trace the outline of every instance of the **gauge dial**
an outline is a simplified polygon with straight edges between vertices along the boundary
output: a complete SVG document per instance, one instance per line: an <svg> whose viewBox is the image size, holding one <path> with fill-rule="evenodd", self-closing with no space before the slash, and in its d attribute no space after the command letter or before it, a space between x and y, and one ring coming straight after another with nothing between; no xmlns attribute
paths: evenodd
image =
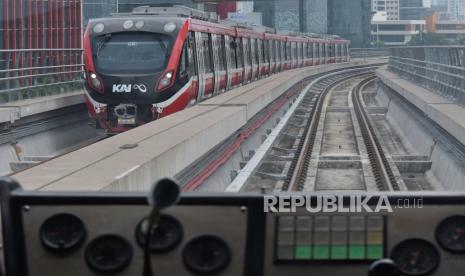
<svg viewBox="0 0 465 276"><path fill-rule="evenodd" d="M436 237L438 244L445 249L454 253L465 253L465 216L461 215L457 215L446 218L438 225L436 229Z"/></svg>
<svg viewBox="0 0 465 276"><path fill-rule="evenodd" d="M133 254L132 247L128 241L122 237L112 234L107 234L98 237L91 241L87 246L85 250L85 259L88 266L94 272L102 274L109 274L121 272L123 270L130 264Z"/></svg>
<svg viewBox="0 0 465 276"><path fill-rule="evenodd" d="M63 213L49 217L40 227L40 239L45 248L54 252L60 252L71 251L77 248L82 244L86 237L86 230L84 224L81 219L74 215Z"/></svg>
<svg viewBox="0 0 465 276"><path fill-rule="evenodd" d="M422 239L410 239L404 241L400 243L395 247L391 253L391 257L398 267L400 271L408 275L424 275L429 273L433 271L438 266L439 262L439 254L437 250L434 245L427 241Z"/></svg>
<svg viewBox="0 0 465 276"><path fill-rule="evenodd" d="M157 228L152 232L150 240L150 248L151 252L165 252L170 250L176 247L181 241L183 237L183 229L181 223L175 218L171 216L163 214L160 218ZM148 219L143 219L138 225L136 229L136 238L139 245L143 248L144 247L146 232L147 234L148 223Z"/></svg>
<svg viewBox="0 0 465 276"><path fill-rule="evenodd" d="M183 260L186 267L192 272L201 274L212 273L216 273L222 271L229 264L231 257L231 252L229 247L225 241L218 237L210 235L204 235L193 239L186 244L183 251Z"/></svg>

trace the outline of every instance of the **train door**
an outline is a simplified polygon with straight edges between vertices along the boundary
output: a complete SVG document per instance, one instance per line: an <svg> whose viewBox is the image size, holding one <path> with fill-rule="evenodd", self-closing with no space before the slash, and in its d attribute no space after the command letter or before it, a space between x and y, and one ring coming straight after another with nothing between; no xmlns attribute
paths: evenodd
<svg viewBox="0 0 465 276"><path fill-rule="evenodd" d="M258 62L257 57L258 59L256 45L257 43L255 38L250 38L250 42L251 58L251 64L250 62L252 69L252 79L250 80L254 80L257 78L258 74Z"/></svg>
<svg viewBox="0 0 465 276"><path fill-rule="evenodd" d="M205 90L205 70L204 59L203 55L204 55L202 35L198 32L195 32L194 35L195 56L197 72L198 83L197 102L201 102L204 98Z"/></svg>
<svg viewBox="0 0 465 276"><path fill-rule="evenodd" d="M297 56L297 43L295 42L291 42L291 54L292 64L292 68L296 68L298 63Z"/></svg>
<svg viewBox="0 0 465 276"><path fill-rule="evenodd" d="M272 42L271 40L267 40L265 45L266 45L265 51L265 55L267 62L268 66L267 67L268 75L271 75L272 64L272 55L271 57L272 52L272 48L271 46Z"/></svg>
<svg viewBox="0 0 465 276"><path fill-rule="evenodd" d="M273 72L274 73L275 68L274 53L274 40L268 40L267 47L268 47L268 51L269 69L269 74L270 76Z"/></svg>
<svg viewBox="0 0 465 276"><path fill-rule="evenodd" d="M193 54L196 52L195 37L193 32L189 32L186 38L185 44L183 48L182 57L181 61L185 58L185 70L178 70L180 76L183 71L187 72L188 81L192 81L192 92L189 104L193 104L197 101L198 89L199 85L198 76L198 65L197 56Z"/></svg>
<svg viewBox="0 0 465 276"><path fill-rule="evenodd" d="M247 83L251 81L252 77L252 57L250 45L250 38L248 38L244 37L243 39L242 37L243 42L244 56L244 66L245 70L244 77L244 83Z"/></svg>
<svg viewBox="0 0 465 276"><path fill-rule="evenodd" d="M228 69L227 70L229 86L228 89L237 85L242 81L242 76L243 74L242 69L244 67L239 65L243 63L243 58L240 52L242 48L240 46L237 41L239 41L239 38L236 39L235 37L226 36L226 48L229 52L229 57L227 65Z"/></svg>
<svg viewBox="0 0 465 276"><path fill-rule="evenodd" d="M283 69L284 70L286 70L290 68L291 63L291 56L290 58L291 52L291 47L290 42L286 41L285 43L284 52L285 65Z"/></svg>
<svg viewBox="0 0 465 276"><path fill-rule="evenodd" d="M324 44L325 53L324 51L325 55L324 55L325 57L325 64L329 63L329 45L326 41Z"/></svg>
<svg viewBox="0 0 465 276"><path fill-rule="evenodd" d="M301 62L300 66L302 67L306 65L306 43L302 42L299 42L300 46L301 44L300 49Z"/></svg>
<svg viewBox="0 0 465 276"><path fill-rule="evenodd" d="M217 35L215 34L209 34L210 39L209 42L211 46L211 55L213 63L213 95L217 95L220 91L221 69L220 70L219 52L218 47L219 49L219 39Z"/></svg>
<svg viewBox="0 0 465 276"><path fill-rule="evenodd" d="M306 42L302 42L302 51L303 61L302 66L307 66L308 64L308 47Z"/></svg>
<svg viewBox="0 0 465 276"><path fill-rule="evenodd" d="M244 62L245 58L244 50L242 40L242 38L234 38L235 42L234 44L235 46L235 56L237 68L236 70L237 74L237 82L234 83L234 79L233 82L234 84L238 84L244 81L245 77L245 66Z"/></svg>
<svg viewBox="0 0 465 276"><path fill-rule="evenodd" d="M211 34L207 33L201 33L202 37L202 41L203 45L202 46L204 61L204 81L205 79L204 87L205 85L204 97L211 97L215 89L215 70L213 53L212 48L213 47L212 42L212 38Z"/></svg>
<svg viewBox="0 0 465 276"><path fill-rule="evenodd" d="M255 39L256 43L255 51L256 53L257 72L257 79L261 78L262 74L263 58L262 53L263 55L261 45L262 43L260 39Z"/></svg>
<svg viewBox="0 0 465 276"><path fill-rule="evenodd" d="M233 69L234 71L237 67L232 64L234 63L235 65L234 54L234 53L230 46L231 46L231 39L228 35L224 35L223 37L222 35L223 40L225 61L226 73L226 88L224 89L228 90L231 89L232 81Z"/></svg>
<svg viewBox="0 0 465 276"><path fill-rule="evenodd" d="M303 59L302 55L301 54L302 46L301 42L296 42L296 46L297 56L296 61L297 59L297 66L295 67L301 67L301 66Z"/></svg>
<svg viewBox="0 0 465 276"><path fill-rule="evenodd" d="M226 66L225 49L224 40L224 36L216 34L211 34L212 38L212 48L214 60L214 76L215 80L214 91L214 95L223 92L226 88L227 79Z"/></svg>
<svg viewBox="0 0 465 276"><path fill-rule="evenodd" d="M264 70L263 75L269 75L270 71L270 65L271 63L269 55L269 41L267 40L262 40L262 50L264 63L263 70Z"/></svg>
<svg viewBox="0 0 465 276"><path fill-rule="evenodd" d="M313 42L312 49L313 65L315 65L319 64L317 48L318 44L319 43Z"/></svg>
<svg viewBox="0 0 465 276"><path fill-rule="evenodd" d="M276 54L277 70L276 70L277 72L281 71L282 67L282 41L276 41Z"/></svg>
<svg viewBox="0 0 465 276"><path fill-rule="evenodd" d="M307 55L309 62L308 64L311 65L313 65L313 42L308 42L307 45Z"/></svg>
<svg viewBox="0 0 465 276"><path fill-rule="evenodd" d="M294 57L295 59L295 67L299 67L301 60L301 58L299 54L300 50L299 42L294 42L295 46L295 52L296 52Z"/></svg>
<svg viewBox="0 0 465 276"><path fill-rule="evenodd" d="M347 60L345 61L350 61L351 58L350 53L350 44L348 43L346 44L346 48Z"/></svg>

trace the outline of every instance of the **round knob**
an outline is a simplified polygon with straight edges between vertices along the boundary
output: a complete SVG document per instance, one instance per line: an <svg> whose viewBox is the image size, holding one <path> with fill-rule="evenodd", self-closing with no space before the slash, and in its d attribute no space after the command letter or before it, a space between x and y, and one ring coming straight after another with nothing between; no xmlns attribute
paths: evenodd
<svg viewBox="0 0 465 276"><path fill-rule="evenodd" d="M368 275L369 276L395 276L399 275L399 270L394 262L390 259L381 259L372 263L369 268Z"/></svg>

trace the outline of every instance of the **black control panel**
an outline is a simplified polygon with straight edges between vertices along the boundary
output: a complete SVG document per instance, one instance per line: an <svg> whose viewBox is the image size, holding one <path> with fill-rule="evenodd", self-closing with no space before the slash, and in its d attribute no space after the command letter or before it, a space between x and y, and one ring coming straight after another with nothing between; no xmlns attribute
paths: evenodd
<svg viewBox="0 0 465 276"><path fill-rule="evenodd" d="M422 208L396 208L393 212L375 213L360 212L352 213L310 213L304 208L299 208L294 212L273 213L264 211L263 195L231 194L183 194L178 204L162 211L155 231L149 231L151 209L145 193L60 193L23 191L16 183L9 181L1 184L2 224L6 276L85 275L143 275L145 263L144 246L148 246L148 259L154 275L244 275L249 276L300 275L463 275L465 268L465 195L390 195L389 199L394 205L398 198L422 198ZM384 274L392 270L399 274ZM373 202L377 202L377 196L373 196Z"/></svg>

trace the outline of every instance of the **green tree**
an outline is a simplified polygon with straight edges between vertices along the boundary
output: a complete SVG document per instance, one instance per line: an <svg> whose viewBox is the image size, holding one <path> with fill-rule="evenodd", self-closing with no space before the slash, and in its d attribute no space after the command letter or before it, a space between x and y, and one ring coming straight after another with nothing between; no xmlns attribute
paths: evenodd
<svg viewBox="0 0 465 276"><path fill-rule="evenodd" d="M437 45L447 45L451 44L450 42L445 39L444 38L444 37L439 34L435 33L430 33L420 32L420 33L414 36L413 37L407 44L409 46L416 46Z"/></svg>
<svg viewBox="0 0 465 276"><path fill-rule="evenodd" d="M371 44L372 47L377 48L384 48L385 46L385 45L384 41L378 40L374 41L372 41Z"/></svg>

